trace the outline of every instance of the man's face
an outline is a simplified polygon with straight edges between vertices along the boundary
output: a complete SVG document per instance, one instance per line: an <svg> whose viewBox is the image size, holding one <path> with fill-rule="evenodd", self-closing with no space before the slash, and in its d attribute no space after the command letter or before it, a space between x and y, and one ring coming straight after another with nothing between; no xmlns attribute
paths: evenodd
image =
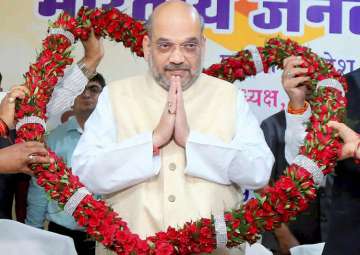
<svg viewBox="0 0 360 255"><path fill-rule="evenodd" d="M83 93L76 97L73 108L75 115L80 114L91 114L91 112L95 109L98 99L99 96L102 90L102 88L100 84L96 81L90 81L86 86L84 91L83 92Z"/></svg>
<svg viewBox="0 0 360 255"><path fill-rule="evenodd" d="M182 87L185 89L192 85L199 76L202 70L202 62L204 51L205 40L201 32L200 24L186 19L182 20L178 20L174 22L169 19L163 21L159 20L162 18L158 18L153 21L153 30L151 38L147 37L144 40L144 46L145 56L147 60L154 79L163 87L168 90L170 86L170 81L172 76L180 76Z"/></svg>

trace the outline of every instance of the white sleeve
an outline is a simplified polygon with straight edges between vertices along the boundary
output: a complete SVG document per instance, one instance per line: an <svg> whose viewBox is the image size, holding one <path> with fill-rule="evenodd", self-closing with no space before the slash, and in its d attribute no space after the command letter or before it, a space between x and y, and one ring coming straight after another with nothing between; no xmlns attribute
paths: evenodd
<svg viewBox="0 0 360 255"><path fill-rule="evenodd" d="M311 108L309 105L305 113L301 115L296 115L288 113L286 109L285 113L286 119L285 142L285 158L290 165L298 154L300 146L302 146L306 135L306 124L309 120L311 116Z"/></svg>
<svg viewBox="0 0 360 255"><path fill-rule="evenodd" d="M79 68L77 64L74 64L65 70L64 76L58 83L55 87L52 94L51 98L47 104L48 124L50 130L53 129L61 123L61 116L65 111L70 110L73 104L76 97L81 94L85 87L88 82L88 80L81 70Z"/></svg>
<svg viewBox="0 0 360 255"><path fill-rule="evenodd" d="M119 143L117 141L117 128L110 103L107 86L105 87L99 98L97 106L85 124L85 128L72 157L72 165L74 174L79 176L81 182L92 192L96 194L106 194L114 192L144 181L158 174L160 169L160 156L153 157L152 130L130 138Z"/></svg>
<svg viewBox="0 0 360 255"><path fill-rule="evenodd" d="M237 98L237 124L235 137L228 145L217 138L195 132L191 132L186 146L186 158L187 162L186 171L187 174L223 184L228 184L235 183L244 188L251 189L257 189L266 185L269 180L274 159L273 155L267 145L263 134L258 122L252 113L244 97L243 93L239 90Z"/></svg>

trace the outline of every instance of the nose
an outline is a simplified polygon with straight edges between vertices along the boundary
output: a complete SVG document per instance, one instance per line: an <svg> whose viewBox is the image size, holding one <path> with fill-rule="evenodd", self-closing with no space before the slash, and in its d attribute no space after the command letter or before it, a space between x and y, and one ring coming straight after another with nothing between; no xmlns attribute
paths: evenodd
<svg viewBox="0 0 360 255"><path fill-rule="evenodd" d="M180 46L176 45L172 51L169 58L169 61L174 64L182 64L185 60L184 55L182 51Z"/></svg>
<svg viewBox="0 0 360 255"><path fill-rule="evenodd" d="M91 97L91 91L87 88L85 88L82 94L82 96L86 98Z"/></svg>

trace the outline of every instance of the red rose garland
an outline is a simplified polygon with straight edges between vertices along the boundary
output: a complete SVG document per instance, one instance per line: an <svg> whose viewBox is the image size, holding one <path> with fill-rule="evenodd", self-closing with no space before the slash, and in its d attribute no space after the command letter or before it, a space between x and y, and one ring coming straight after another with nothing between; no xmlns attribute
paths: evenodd
<svg viewBox="0 0 360 255"><path fill-rule="evenodd" d="M330 120L342 120L346 103L344 96L339 90L327 87L316 88L318 82L333 79L341 83L346 92L346 81L331 65L319 57L308 48L301 46L294 41L276 38L268 41L263 48L257 48L265 73L272 66L282 67L283 59L292 55L301 56L304 61L303 67L307 68L311 81L307 85L314 92L311 101L312 115L304 145L300 148L300 154L312 159L324 174L331 172L334 168L341 145L331 129L324 125ZM168 228L165 232L159 232L143 241L135 234L131 233L126 223L110 208L102 201L87 195L79 204L73 215L79 225L86 227L89 234L108 248L120 254L182 254L209 253L216 248L215 232L213 219L201 219L194 222L185 223L181 229ZM293 164L285 170L284 174L273 186L266 189L240 208L225 213L228 240L227 247L237 246L245 241L255 242L260 232L267 230L272 230L282 222L287 222L307 208L309 201L316 197L316 191L312 174L298 165ZM36 61L24 76L31 93L17 106L16 116L19 120L27 116L36 116L44 120L46 119L46 105L58 80L63 74L65 67L74 61L70 56L71 42L64 34L50 34L43 42L43 49ZM141 23L115 9L106 10L98 9L91 10L81 9L75 19L63 13L50 29L59 28L70 32L77 38L86 39L92 26L96 35L109 38L122 43L139 56L143 56L141 45L145 31ZM32 166L38 183L50 194L51 198L59 202L60 206L64 206L69 199L82 185L79 180L55 153L50 152L56 163ZM227 58L205 70L207 74L232 82L257 74L257 65L253 60L253 52L246 50L237 53L234 57ZM21 125L17 131L17 142L36 140L43 141L44 129L41 124L33 123Z"/></svg>

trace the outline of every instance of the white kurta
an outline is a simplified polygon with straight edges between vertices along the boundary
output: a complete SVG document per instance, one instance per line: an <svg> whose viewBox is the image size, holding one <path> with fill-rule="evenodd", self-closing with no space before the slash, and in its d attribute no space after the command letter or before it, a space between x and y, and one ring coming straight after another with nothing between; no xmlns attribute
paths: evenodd
<svg viewBox="0 0 360 255"><path fill-rule="evenodd" d="M112 111L107 88L105 87L99 99L96 109L85 124L85 131L80 140L73 156L73 171L88 188L92 192L100 194L106 194L114 192L144 181L158 174L160 167L160 160L152 155L152 131L135 136L121 143L117 143L117 129ZM187 174L207 179L222 184L236 183L243 188L256 189L263 187L268 182L274 158L265 141L262 132L256 119L244 98L243 92L239 91L237 101L237 128L236 135L231 143L226 144L217 139L195 132L191 132L186 146L187 168L195 171L188 170ZM304 135L304 124L311 113L310 109L303 115L292 115L287 112L286 149L288 162L292 162L293 158L302 142ZM113 169L110 173L105 169ZM136 159L130 156L136 154ZM201 169L201 172L196 172L196 169ZM254 169L250 172L246 169Z"/></svg>
<svg viewBox="0 0 360 255"><path fill-rule="evenodd" d="M152 148L152 130L133 137L121 143L117 143L117 129L112 111L107 88L105 87L99 98L97 107L86 123L84 132L73 154L73 171L87 187L91 192L99 194L108 194L142 182L158 174L160 167L160 161L157 157L153 157ZM191 132L186 146L187 174L223 184L235 183L243 188L256 189L260 188L267 184L270 176L274 158L266 143L259 125L244 98L243 93L239 90L237 100L237 126L236 135L231 143L226 144L215 137L211 137L197 132ZM135 158L130 155L137 155ZM107 169L112 169L111 173ZM201 168L201 172L196 171Z"/></svg>

